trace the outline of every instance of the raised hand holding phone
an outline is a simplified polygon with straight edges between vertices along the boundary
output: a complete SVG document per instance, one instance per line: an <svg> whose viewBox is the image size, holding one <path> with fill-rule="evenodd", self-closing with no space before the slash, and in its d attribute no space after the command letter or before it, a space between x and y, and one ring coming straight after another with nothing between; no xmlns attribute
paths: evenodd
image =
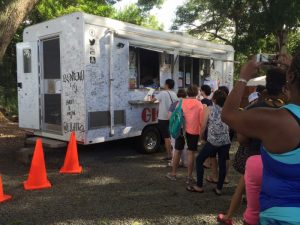
<svg viewBox="0 0 300 225"><path fill-rule="evenodd" d="M252 78L253 78L256 73L258 69L261 65L263 63L257 62L256 57L253 57L252 59L242 66L240 74L240 79L244 79L244 80L248 81Z"/></svg>

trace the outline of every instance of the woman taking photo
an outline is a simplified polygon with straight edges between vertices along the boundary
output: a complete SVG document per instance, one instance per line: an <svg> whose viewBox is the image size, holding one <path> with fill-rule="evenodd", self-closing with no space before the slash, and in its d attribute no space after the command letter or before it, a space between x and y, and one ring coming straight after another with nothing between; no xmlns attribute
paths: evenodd
<svg viewBox="0 0 300 225"><path fill-rule="evenodd" d="M290 91L291 103L279 109L258 108L247 111L239 111L240 104L247 82L253 77L260 65L254 59L250 61L242 67L239 79L235 87L227 99L222 112L222 120L239 133L245 136L260 139L262 142L261 154L263 165L263 174L262 187L260 199L260 225L279 224L300 224L300 54L297 54L289 67L286 77L288 90ZM281 63L287 64L287 57L281 57Z"/></svg>

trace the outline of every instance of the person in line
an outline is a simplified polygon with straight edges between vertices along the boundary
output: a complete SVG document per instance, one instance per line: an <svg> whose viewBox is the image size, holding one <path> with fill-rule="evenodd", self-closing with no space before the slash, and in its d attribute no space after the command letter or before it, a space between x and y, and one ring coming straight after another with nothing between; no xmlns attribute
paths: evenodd
<svg viewBox="0 0 300 225"><path fill-rule="evenodd" d="M158 126L161 134L164 139L166 152L167 153L167 157L162 160L169 161L172 159L172 150L170 137L169 130L169 124L168 111L172 103L178 101L177 95L176 94L173 90L175 84L173 79L167 79L165 82L164 90L160 92L151 100L154 102L158 100L159 102L158 122Z"/></svg>
<svg viewBox="0 0 300 225"><path fill-rule="evenodd" d="M211 175L206 177L206 180L207 182L217 184L218 182L218 167L217 154L216 152L212 152L209 157L208 159L209 159L211 171ZM224 183L227 184L229 183L228 174L229 174L230 166L230 155L228 150L228 154L226 157L226 175ZM224 86L220 86L218 90L220 90L226 93L227 96L229 94L229 90L228 87ZM234 137L234 131L231 129L229 129L230 141L232 141ZM204 164L204 168L206 168L206 161Z"/></svg>
<svg viewBox="0 0 300 225"><path fill-rule="evenodd" d="M237 211L241 203L243 194L245 193L245 176L244 178L246 163L247 159L252 156L260 155L261 140L257 139L251 139L238 134L238 141L240 145L234 159L233 166L237 172L241 174L239 181L234 194L231 200L230 206L226 214L219 214L217 220L223 224L229 225L233 223L232 218L233 214ZM289 95L285 91L285 87L286 81L285 72L277 68L272 68L267 71L266 76L266 92L264 95L264 99L259 99L257 103L249 104L244 110L251 110L251 109L264 107L271 108L278 108L283 106L285 102L289 101ZM253 188L257 191L252 191L252 196L248 199L247 209L245 213L244 219L247 223L252 224L257 224L258 220L259 208L255 207L258 204L254 201L258 201L259 191L261 189ZM259 159L255 159L258 160L256 174L252 174L252 171L247 171L254 176L252 184L256 187L260 184L259 178L262 171L258 169L261 168ZM250 168L253 165L249 165ZM248 180L251 178L247 178L247 182Z"/></svg>
<svg viewBox="0 0 300 225"><path fill-rule="evenodd" d="M168 117L170 118L172 114L175 110L181 98L182 99L183 99L187 97L187 93L186 93L185 89L181 88L182 89L179 89L177 93L178 101L177 101L172 104L171 105L169 109L169 115ZM187 153L186 144L185 147L183 151L182 152L180 160L179 166L187 167ZM171 142L173 153L173 157L175 153L175 139L171 137ZM169 162L171 163L167 166L172 166L173 162Z"/></svg>
<svg viewBox="0 0 300 225"><path fill-rule="evenodd" d="M196 160L197 178L197 185L187 187L187 191L202 193L204 192L203 185L203 179L204 169L203 164L206 159L213 153L218 153L219 163L219 177L217 187L213 189L216 195L221 195L221 191L223 186L226 175L226 161L230 146L231 143L229 133L229 128L226 124L221 121L221 116L222 108L226 99L227 95L226 93L220 90L216 90L212 98L213 102L213 107L206 107L203 125L204 124L202 132L203 132L208 122L208 136L207 141L202 150L199 154Z"/></svg>
<svg viewBox="0 0 300 225"><path fill-rule="evenodd" d="M185 121L185 129L182 133L182 135L178 137L175 141L175 152L173 160L172 168L172 172L165 176L171 180L176 180L176 175L177 169L180 159L181 153L187 143L188 150L188 166L187 183L195 182L192 175L194 166L195 154L196 150L197 151L199 136L202 124L204 108L201 102L199 102L196 98L198 94L198 86L194 85L187 88L187 98L183 100L182 105L182 109Z"/></svg>
<svg viewBox="0 0 300 225"><path fill-rule="evenodd" d="M201 102L204 105L209 106L207 107L212 106L212 100L209 99L210 94L211 96L212 91L210 86L208 85L202 85L200 89L200 93L202 97Z"/></svg>
<svg viewBox="0 0 300 225"><path fill-rule="evenodd" d="M208 85L202 85L200 89L200 96L202 97L201 102L202 104L207 106L208 107L212 106L213 104L212 100L208 97L211 96L212 90L210 86ZM211 162L209 157L204 163L204 167L207 169L211 168ZM201 142L200 144L207 141L207 127L204 133L202 138L201 136L202 141L201 139L200 142Z"/></svg>
<svg viewBox="0 0 300 225"><path fill-rule="evenodd" d="M300 55L298 52L293 59L286 74L287 87L290 93L290 104L284 106L278 109L260 108L256 108L251 110L241 111L238 110L247 83L256 73L261 64L257 63L255 59L251 60L243 66L240 73L240 77L231 93L227 99L223 109L222 116L223 121L233 128L239 133L247 137L255 138L261 140L262 144L261 151L261 156L263 164L263 171L262 188L260 196L260 215L259 224L263 225L280 224L286 224L293 225L300 224L300 127ZM289 65L289 57L281 56L279 60L281 64Z"/></svg>

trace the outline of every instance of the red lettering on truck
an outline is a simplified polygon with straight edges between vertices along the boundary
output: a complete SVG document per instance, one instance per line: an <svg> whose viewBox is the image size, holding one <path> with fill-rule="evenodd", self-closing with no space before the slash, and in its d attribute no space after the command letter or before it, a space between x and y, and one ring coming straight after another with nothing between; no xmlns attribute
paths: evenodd
<svg viewBox="0 0 300 225"><path fill-rule="evenodd" d="M147 123L148 122L151 120L151 115L152 117L151 112L152 111L148 108L144 108L142 112L142 120Z"/></svg>

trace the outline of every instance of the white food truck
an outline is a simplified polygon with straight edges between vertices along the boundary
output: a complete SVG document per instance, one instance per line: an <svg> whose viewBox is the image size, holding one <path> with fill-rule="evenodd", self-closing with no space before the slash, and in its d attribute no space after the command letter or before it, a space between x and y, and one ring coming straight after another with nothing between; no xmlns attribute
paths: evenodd
<svg viewBox="0 0 300 225"><path fill-rule="evenodd" d="M234 50L232 46L224 45L196 39L188 36L154 30L110 19L78 12L67 15L45 22L28 27L24 30L23 42L17 44L17 66L18 88L19 126L31 132L36 136L64 141L68 141L71 132L76 132L77 142L85 145L132 137L141 137L141 150L150 153L158 149L161 139L157 126L158 104L143 100L148 91L148 87L155 88L156 93L163 87L165 80L171 78L175 80L176 88L185 88L193 84L202 85L205 79L217 80L220 85L225 85L232 89L233 81L233 70Z"/></svg>

